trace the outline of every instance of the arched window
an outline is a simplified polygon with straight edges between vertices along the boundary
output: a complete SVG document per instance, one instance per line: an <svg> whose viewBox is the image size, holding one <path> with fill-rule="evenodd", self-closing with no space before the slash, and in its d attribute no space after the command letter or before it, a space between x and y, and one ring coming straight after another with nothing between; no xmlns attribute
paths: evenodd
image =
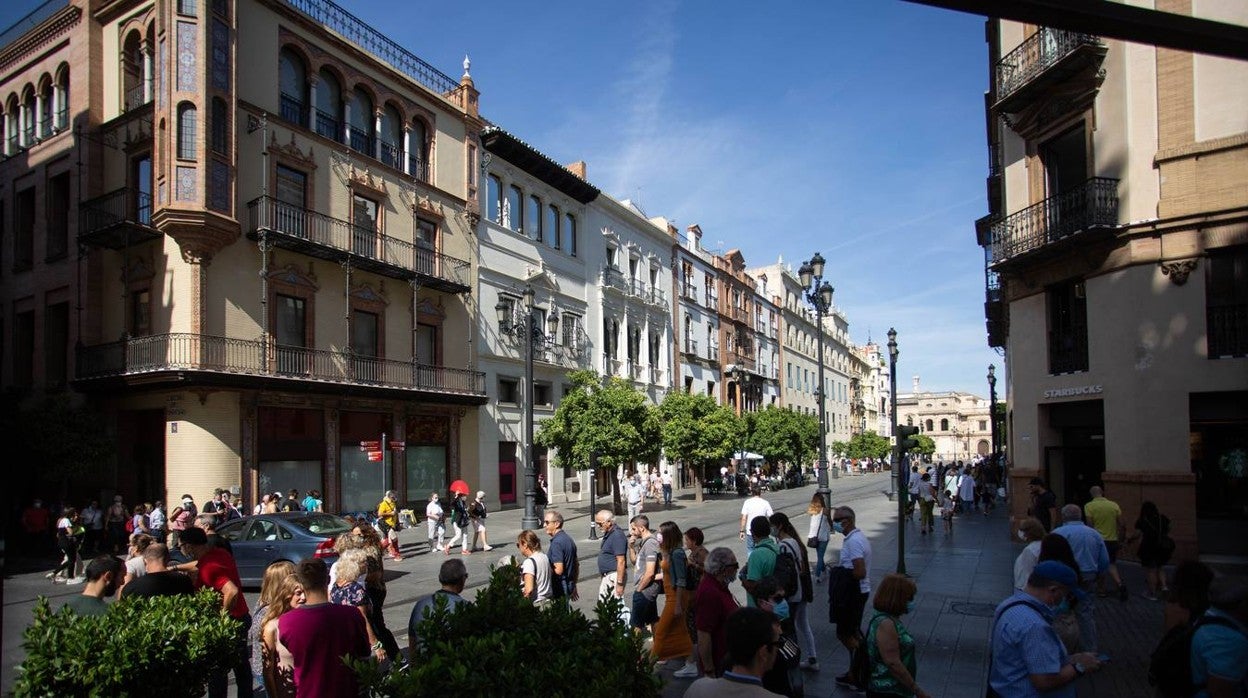
<svg viewBox="0 0 1248 698"><path fill-rule="evenodd" d="M35 99L35 93L33 87L27 85L23 93L21 109L21 117L23 121L22 145L29 146L33 144L35 139L35 124L36 120Z"/></svg>
<svg viewBox="0 0 1248 698"><path fill-rule="evenodd" d="M576 221L573 213L566 213L564 220L564 235L567 239L567 243L566 247L572 256L576 256ZM554 247L558 249L565 247L560 243L560 239L556 239Z"/></svg>
<svg viewBox="0 0 1248 698"><path fill-rule="evenodd" d="M177 159L195 159L195 143L197 135L197 111L195 106L187 101L178 106L177 143Z"/></svg>
<svg viewBox="0 0 1248 698"><path fill-rule="evenodd" d="M543 231L545 240L553 240L558 239L560 232L560 212L557 206L553 204L548 204L546 212L545 220L543 224Z"/></svg>
<svg viewBox="0 0 1248 698"><path fill-rule="evenodd" d="M307 101L307 73L302 57L289 48L283 48L279 54L280 115L286 121L302 125L306 124Z"/></svg>
<svg viewBox="0 0 1248 698"><path fill-rule="evenodd" d="M142 50L142 37L138 31L131 31L126 37L123 45L122 88L122 111L130 111L146 103L143 76L143 68L144 58Z"/></svg>
<svg viewBox="0 0 1248 698"><path fill-rule="evenodd" d="M69 67L64 67L58 74L57 78L56 89L58 94L57 107L55 118L55 123L58 130L68 129L69 98Z"/></svg>
<svg viewBox="0 0 1248 698"><path fill-rule="evenodd" d="M325 70L320 71L316 95L314 129L318 134L339 142L342 138L341 123L342 95L340 84L332 72Z"/></svg>
<svg viewBox="0 0 1248 698"><path fill-rule="evenodd" d="M229 146L229 112L227 102L220 97L213 97L211 104L211 115L210 119L211 127L211 149L215 154L227 155Z"/></svg>
<svg viewBox="0 0 1248 698"><path fill-rule="evenodd" d="M940 428L941 432L949 430L949 423L948 419L940 419Z"/></svg>
<svg viewBox="0 0 1248 698"><path fill-rule="evenodd" d="M517 232L525 233L523 204L524 198L520 188L515 185L509 185L507 192L507 199L504 205L503 214L503 226Z"/></svg>
<svg viewBox="0 0 1248 698"><path fill-rule="evenodd" d="M929 419L925 421L925 431L930 432L934 431L933 424L933 420Z"/></svg>
<svg viewBox="0 0 1248 698"><path fill-rule="evenodd" d="M402 153L403 149L403 121L399 110L393 105L387 104L382 112L381 121L381 131L378 135L380 142L380 154L382 162L401 171L403 167Z"/></svg>
<svg viewBox="0 0 1248 698"><path fill-rule="evenodd" d="M11 96L6 106L5 111L7 116L5 137L7 146L7 152L11 154L16 153L20 146L19 109L19 102L15 96Z"/></svg>
<svg viewBox="0 0 1248 698"><path fill-rule="evenodd" d="M374 110L372 98L361 88L356 88L352 95L349 118L349 147L368 156L373 156L374 152Z"/></svg>
<svg viewBox="0 0 1248 698"><path fill-rule="evenodd" d="M429 145L428 130L424 121L417 119L412 119L409 139L409 159L410 175L422 181L428 181L429 175L428 169L429 153Z"/></svg>
<svg viewBox="0 0 1248 698"><path fill-rule="evenodd" d="M497 224L502 224L502 188L501 181L496 175L490 174L487 179L487 219Z"/></svg>
<svg viewBox="0 0 1248 698"><path fill-rule="evenodd" d="M42 138L52 135L53 129L53 85L50 77L45 75L39 86L38 115L38 134Z"/></svg>

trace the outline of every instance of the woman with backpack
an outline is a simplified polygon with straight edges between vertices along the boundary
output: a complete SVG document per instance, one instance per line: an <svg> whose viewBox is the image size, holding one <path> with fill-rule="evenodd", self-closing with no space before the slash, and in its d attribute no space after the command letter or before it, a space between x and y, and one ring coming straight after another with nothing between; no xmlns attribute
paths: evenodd
<svg viewBox="0 0 1248 698"><path fill-rule="evenodd" d="M775 512L769 519L782 549L787 550L797 564L797 582L792 589L785 589L797 640L802 652L801 669L811 671L819 671L814 634L809 622L808 612L809 602L813 600L813 593L811 572L805 548L788 516L781 512ZM777 568L781 558L777 557Z"/></svg>
<svg viewBox="0 0 1248 698"><path fill-rule="evenodd" d="M914 581L903 575L889 574L881 582L875 593L872 604L875 612L868 625L865 644L870 667L865 687L868 698L900 697L905 698L931 698L929 694L918 685L915 654L916 644L914 639L901 621L901 615L913 612L917 587Z"/></svg>

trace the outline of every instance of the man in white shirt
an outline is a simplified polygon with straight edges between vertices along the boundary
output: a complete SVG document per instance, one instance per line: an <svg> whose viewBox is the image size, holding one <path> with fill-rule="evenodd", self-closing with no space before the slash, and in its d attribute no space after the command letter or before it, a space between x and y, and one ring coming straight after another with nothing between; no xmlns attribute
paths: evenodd
<svg viewBox="0 0 1248 698"><path fill-rule="evenodd" d="M640 479L640 475L628 479L625 484L625 492L630 520L640 514L642 510L645 492L645 488Z"/></svg>
<svg viewBox="0 0 1248 698"><path fill-rule="evenodd" d="M760 489L756 486L751 486L751 496L742 504L739 526L739 538L744 541L746 546L747 556L753 551L755 542L748 529L749 522L759 516L770 518L773 513L773 509L768 501L761 496Z"/></svg>
<svg viewBox="0 0 1248 698"><path fill-rule="evenodd" d="M957 492L960 508L963 513L969 513L975 501L975 494L976 482L969 469L960 479Z"/></svg>
<svg viewBox="0 0 1248 698"><path fill-rule="evenodd" d="M670 471L665 469L660 478L665 507L670 507L672 502L673 488L673 479L670 473Z"/></svg>
<svg viewBox="0 0 1248 698"><path fill-rule="evenodd" d="M845 506L839 506L833 514L833 531L844 535L839 566L849 571L835 576L829 586L829 618L837 627L836 633L839 641L846 647L852 657L860 639L862 615L871 590L869 575L872 555L871 545L864 532L856 526L856 516L854 510ZM837 685L861 690L866 687L856 687L847 673L835 678ZM853 593L855 585L858 593Z"/></svg>

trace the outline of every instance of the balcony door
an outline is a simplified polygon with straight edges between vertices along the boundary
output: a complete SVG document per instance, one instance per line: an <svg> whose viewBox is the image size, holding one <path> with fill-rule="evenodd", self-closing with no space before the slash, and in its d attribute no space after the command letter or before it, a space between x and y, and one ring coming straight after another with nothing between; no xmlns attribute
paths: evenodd
<svg viewBox="0 0 1248 698"><path fill-rule="evenodd" d="M377 219L378 209L377 202L357 194L353 199L352 213L353 231L352 251L359 256L370 258L376 258Z"/></svg>
<svg viewBox="0 0 1248 698"><path fill-rule="evenodd" d="M304 221L306 208L307 176L304 172L278 164L276 168L275 190L277 203L274 209L273 229L281 233L307 239Z"/></svg>
<svg viewBox="0 0 1248 698"><path fill-rule="evenodd" d="M307 311L305 299L288 295L276 294L275 336L277 369L279 373L301 375L308 373L307 338Z"/></svg>
<svg viewBox="0 0 1248 698"><path fill-rule="evenodd" d="M376 382L380 381L378 356L379 338L379 319L378 314L357 309L352 311L351 340L351 346L354 356L354 372L357 380L365 382Z"/></svg>
<svg viewBox="0 0 1248 698"><path fill-rule="evenodd" d="M143 225L150 225L152 210L152 162L150 153L146 153L132 160L132 178L134 195L133 212L135 221Z"/></svg>
<svg viewBox="0 0 1248 698"><path fill-rule="evenodd" d="M1062 195L1080 187L1089 179L1087 144L1083 123L1049 140L1042 145L1039 152L1045 175L1045 198L1049 203L1046 213L1050 242L1072 231L1063 231L1063 222L1086 220L1083 197Z"/></svg>

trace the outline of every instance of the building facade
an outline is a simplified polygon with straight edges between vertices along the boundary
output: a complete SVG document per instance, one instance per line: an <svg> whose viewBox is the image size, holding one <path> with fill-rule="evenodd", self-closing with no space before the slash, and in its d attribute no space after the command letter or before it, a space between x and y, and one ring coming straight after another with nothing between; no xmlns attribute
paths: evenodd
<svg viewBox="0 0 1248 698"><path fill-rule="evenodd" d="M1016 492L1032 477L1044 477L1062 502L1085 502L1089 486L1103 484L1133 522L1143 501L1154 501L1169 518L1181 553L1248 555L1248 543L1239 535L1248 515L1248 239L1248 63L993 19L987 31L992 76L986 111L989 152L988 215L977 222L977 236L986 253L988 341L1006 352L1010 478ZM1248 7L1241 3L1164 0L1155 9L1248 27ZM1026 498L1013 498L1013 514L1022 516Z"/></svg>
<svg viewBox="0 0 1248 698"><path fill-rule="evenodd" d="M720 328L716 274L712 254L701 247L702 231L697 225L690 225L683 235L677 235L673 249L673 283L674 287L673 320L675 348L673 355L673 387L689 393L709 395L723 405L722 385L723 381L719 357Z"/></svg>
<svg viewBox="0 0 1248 698"><path fill-rule="evenodd" d="M921 433L931 438L935 444L935 450L931 457L933 461L954 462L967 462L991 453L991 432L989 399L958 391L920 391L919 378L914 376L911 392L897 395L898 424L919 427Z"/></svg>

